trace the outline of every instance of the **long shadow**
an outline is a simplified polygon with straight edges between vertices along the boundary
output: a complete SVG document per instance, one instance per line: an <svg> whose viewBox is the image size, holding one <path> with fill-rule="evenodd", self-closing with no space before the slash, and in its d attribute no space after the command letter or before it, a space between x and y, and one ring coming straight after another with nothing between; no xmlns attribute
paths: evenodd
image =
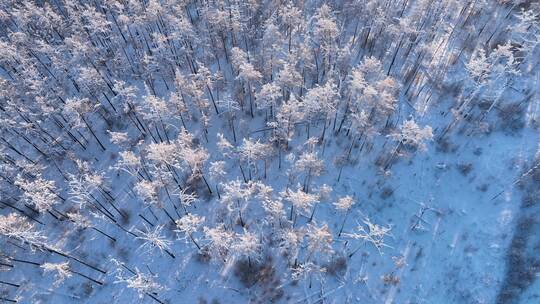
<svg viewBox="0 0 540 304"><path fill-rule="evenodd" d="M521 295L534 283L537 278L537 274L540 269L540 169L536 169L519 184L524 193L514 231L511 243L506 254L506 265L505 276L498 294L496 304L515 304L520 303Z"/></svg>

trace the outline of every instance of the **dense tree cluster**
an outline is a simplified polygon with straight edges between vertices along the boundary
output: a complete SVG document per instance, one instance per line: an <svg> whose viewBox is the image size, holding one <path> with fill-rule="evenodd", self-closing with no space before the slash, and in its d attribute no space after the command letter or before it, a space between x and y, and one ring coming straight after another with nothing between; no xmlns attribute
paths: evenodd
<svg viewBox="0 0 540 304"><path fill-rule="evenodd" d="M355 170L358 159L367 159L384 180L401 159L409 159L458 133L477 134L496 127L499 116L494 113L514 102L507 97L510 91L522 97L517 107L530 107L535 93L523 80L538 76L539 6L531 1L409 1L265 1L81 0L27 1L4 0L0 4L0 210L1 257L9 261L23 260L54 277L56 287L78 277L96 286L93 294L113 283L134 289L137 295L163 304L169 300L173 273L153 273L147 265L183 259L187 253L218 264L224 277L232 266L246 262L249 273L270 262L285 270L281 279L305 282L306 289L325 281L335 255L351 260L390 249L392 225L372 220L362 211L368 195L343 191L340 181ZM1 294L3 301L33 303L32 294L14 289ZM103 247L139 248L128 255L111 251L106 257L98 254ZM429 119L431 111L442 117L436 123ZM89 233L76 244L74 233ZM18 266L7 269L13 273L20 271Z"/></svg>

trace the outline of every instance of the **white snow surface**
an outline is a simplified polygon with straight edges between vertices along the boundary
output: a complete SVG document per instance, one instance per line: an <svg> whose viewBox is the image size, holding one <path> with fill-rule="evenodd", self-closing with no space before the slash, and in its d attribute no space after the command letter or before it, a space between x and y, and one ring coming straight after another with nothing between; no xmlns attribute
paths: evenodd
<svg viewBox="0 0 540 304"><path fill-rule="evenodd" d="M3 1L1 18L0 99L2 114L0 222L15 212L32 225L64 256L21 241L0 229L0 295L2 301L24 303L486 303L540 303L540 284L536 279L540 263L537 179L538 154L539 6L525 1L352 1L187 1L153 1L94 1L44 1L61 18L64 35L29 27L18 12L44 13L42 1ZM369 136L353 130L348 101L364 98L350 95L352 70L373 57L380 61L383 75L396 80L395 109L378 122L370 115L376 134ZM310 90L332 82L336 85L335 112L301 120L289 127L292 135L287 145L272 142L274 115L288 102L308 107ZM193 136L186 159L202 148L209 152L197 175L186 161L154 171L148 149L155 144L172 144L184 130ZM39 175L54 182L58 201L51 212L38 212L14 180L19 177L32 181ZM263 207L263 199L254 194L245 199L225 199L225 183L237 180L243 188L256 182L273 188L272 199L283 202L284 215L275 221ZM517 62L490 66L488 84L477 84L466 66L480 48L488 55L510 42ZM280 86L275 107L257 108L262 85L276 82L280 71L290 62L302 76L297 87ZM91 173L102 175L104 187L91 189L80 208L68 182L69 174L80 175L76 160L86 162ZM394 135L407 120L414 120L420 127L431 126L433 136L423 147L394 141ZM225 156L217 145L221 133L237 151L247 139L265 144L261 158L252 162L234 155ZM291 203L282 192L303 190L318 196L323 185L331 186L331 193L304 212L295 208L291 219ZM189 84L176 85L174 72L196 82L204 65L215 79L211 87L199 86L204 108L187 92ZM350 236L368 221L390 229L382 247ZM310 252L310 227L328 225L333 253ZM211 258L218 250L203 230L222 226L236 237L222 257ZM320 175L294 174L295 162L307 151L315 153L325 166ZM84 12L99 13L107 20L106 36L82 17L86 33L74 23L72 4ZM234 46L249 54L249 64L262 74L247 81L231 61ZM327 42L317 34L317 15L326 4L338 33ZM186 216L186 212L205 219L192 235L200 249L171 222ZM76 98L89 98L92 106L82 114L87 122L69 123L68 102ZM296 261L280 245L286 229L294 229L303 235ZM119 79L134 87L133 103L139 108L129 112L117 89L107 88ZM144 159L134 174L114 168L126 150ZM38 265L68 261L73 274L62 282ZM152 277L161 288L136 289L122 279L134 276L129 270ZM142 180L159 182L154 203L148 203L136 184ZM142 234L160 227L165 250L143 243ZM273 19L281 35L272 47L264 45L263 34ZM83 67L101 73L96 90L84 87L95 85L77 78ZM77 210L95 229L78 227L63 215ZM533 12L535 20L522 34L518 29L520 10ZM227 26L235 20L243 26L239 29L219 28L220 22L210 25L217 11L224 12ZM325 271L297 278L293 274L301 265L311 263ZM181 91L187 107L181 119L170 96ZM152 118L150 100L155 94L168 108ZM295 6L301 14L288 22L304 21L289 34L285 19ZM355 202L349 211L337 210L334 203L348 194ZM219 179L211 177L211 162L224 161L225 175ZM197 197L191 205L182 208L179 185ZM30 67L42 78L41 88L30 91ZM256 238L252 255L238 236L250 233ZM112 142L110 132L127 132L128 144ZM87 48L85 55L74 55L81 46L67 38L82 37ZM269 71L264 68L270 59L266 52L273 52L280 61ZM172 38L160 48L157 33L163 29ZM524 36L537 42L523 53L516 44L526 45ZM194 33L181 32L178 20L190 25ZM322 96L316 96L314 112L323 109ZM91 206L100 203L114 222ZM336 159L345 158L352 144L351 155L342 167ZM102 149L86 125L90 126L106 149ZM299 50L304 42L310 52L306 55ZM509 54L493 60L507 63ZM53 33L46 40L35 33ZM220 114L216 114L211 100L216 100ZM67 255L103 270L90 268ZM292 36L292 49L289 53L288 34ZM40 43L53 47L51 51L39 47ZM517 69L515 74L495 69ZM176 145L166 156L180 151ZM317 138L316 144L305 143L310 138ZM410 22L406 30L396 25ZM139 118L147 130L140 132ZM454 117L451 110L464 110ZM258 3L252 11L248 3ZM40 153L30 142L45 151ZM251 116L250 101L255 103ZM83 142L84 149L72 136Z"/></svg>

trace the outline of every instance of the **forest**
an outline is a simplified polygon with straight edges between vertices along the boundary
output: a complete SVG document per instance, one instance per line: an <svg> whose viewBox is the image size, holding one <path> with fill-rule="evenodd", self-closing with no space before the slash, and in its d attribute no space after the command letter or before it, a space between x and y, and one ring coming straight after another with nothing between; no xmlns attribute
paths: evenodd
<svg viewBox="0 0 540 304"><path fill-rule="evenodd" d="M382 304L464 303L524 304L540 302L540 1L524 0L0 0L0 303L89 303L226 304L231 303Z"/></svg>

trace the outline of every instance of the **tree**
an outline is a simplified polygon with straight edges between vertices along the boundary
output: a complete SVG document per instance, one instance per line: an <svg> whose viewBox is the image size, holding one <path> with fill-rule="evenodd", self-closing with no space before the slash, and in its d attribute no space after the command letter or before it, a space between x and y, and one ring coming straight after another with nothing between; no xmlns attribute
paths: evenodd
<svg viewBox="0 0 540 304"><path fill-rule="evenodd" d="M299 172L304 173L305 176L303 184L303 191L309 192L311 180L313 176L319 176L323 173L324 169L324 164L322 160L318 156L317 152L310 152L307 150L301 154L295 162L293 167L295 171Z"/></svg>
<svg viewBox="0 0 540 304"><path fill-rule="evenodd" d="M154 162L160 165L178 166L177 148L174 144L168 143L150 143L145 147L146 155L149 160Z"/></svg>
<svg viewBox="0 0 540 304"><path fill-rule="evenodd" d="M175 70L175 81L176 91L170 93L168 101L173 109L173 113L178 115L184 129L187 129L186 123L186 119L190 117L190 109L187 102L184 96L183 90L191 84L188 82L179 70Z"/></svg>
<svg viewBox="0 0 540 304"><path fill-rule="evenodd" d="M303 120L304 116L304 112L302 109L302 104L296 101L294 96L288 101L284 101L277 111L276 120L272 122L268 122L267 124L272 130L272 141L277 143L279 150L279 166L281 169L281 153L283 149L287 149L289 144L293 137L296 124Z"/></svg>
<svg viewBox="0 0 540 304"><path fill-rule="evenodd" d="M219 225L213 228L203 227L203 231L208 242L205 246L208 250L207 251L212 258L222 260L226 262L229 251L234 240L234 233L231 231L227 231L223 225Z"/></svg>
<svg viewBox="0 0 540 304"><path fill-rule="evenodd" d="M141 126L140 122L137 117L136 109L135 105L135 101L137 97L137 89L133 86L129 85L125 82L121 80L115 80L113 84L113 91L116 92L116 95L113 99L122 106L122 111L126 114L131 118L131 115L133 115L137 121L130 119L138 129L141 130L140 126Z"/></svg>
<svg viewBox="0 0 540 304"><path fill-rule="evenodd" d="M464 99L453 113L458 115L455 117L459 120L466 117L470 103L477 99L484 97L494 99L490 106L485 112L484 117L494 108L505 90L508 86L512 78L520 74L518 67L518 59L514 56L513 46L508 42L502 45L499 45L486 57L485 51L481 49L476 50L466 67L469 72L472 79L472 91L468 97Z"/></svg>
<svg viewBox="0 0 540 304"><path fill-rule="evenodd" d="M203 217L193 214L189 213L184 216L178 220L176 220L176 225L178 229L177 232L185 234L184 239L187 239L186 236L189 237L199 250L201 250L200 246L193 236L193 235L205 221L205 217Z"/></svg>
<svg viewBox="0 0 540 304"><path fill-rule="evenodd" d="M76 211L74 212L69 212L65 213L65 216L78 228L82 229L86 229L90 228L105 236L111 240L111 241L116 242L116 238L115 238L94 226L92 221L81 213Z"/></svg>
<svg viewBox="0 0 540 304"><path fill-rule="evenodd" d="M193 182L203 180L210 194L212 194L212 191L204 175L204 166L209 157L209 154L206 148L194 145L194 136L186 130L182 129L174 143L177 150L174 153L178 160L175 165L180 168L188 168L190 173L189 177L189 181Z"/></svg>
<svg viewBox="0 0 540 304"><path fill-rule="evenodd" d="M332 255L334 251L332 246L333 238L327 224L325 223L319 227L316 223L310 223L307 228L306 233L308 244L307 248L308 250L308 256L307 260L310 261L313 259L316 260L319 258L323 258Z"/></svg>
<svg viewBox="0 0 540 304"><path fill-rule="evenodd" d="M248 62L243 62L239 67L238 79L241 79L246 85L250 100L250 113L252 118L254 117L253 108L253 91L252 86L253 82L259 81L262 77L261 73L255 69L253 65Z"/></svg>
<svg viewBox="0 0 540 304"><path fill-rule="evenodd" d="M253 179L252 178L252 171L257 172L257 167L256 162L259 160L264 160L264 173L266 178L266 158L270 155L271 151L271 146L267 144L261 143L260 140L254 141L249 138L248 139L244 138L242 144L238 150L240 159L247 163L249 180Z"/></svg>
<svg viewBox="0 0 540 304"><path fill-rule="evenodd" d="M67 173L69 189L68 193L70 196L71 201L79 205L80 208L93 201L97 201L93 194L104 186L105 180L103 174L95 173L91 172L90 164L79 160L75 160L79 172L76 174Z"/></svg>
<svg viewBox="0 0 540 304"><path fill-rule="evenodd" d="M302 15L302 10L295 6L294 6L293 2L288 2L285 6L281 6L280 15L282 22L286 27L286 36L288 40L288 52L291 53L292 49L293 35L300 30L304 22Z"/></svg>
<svg viewBox="0 0 540 304"><path fill-rule="evenodd" d="M373 126L370 121L369 116L363 109L359 112L354 112L349 115L350 125L348 128L353 134L353 138L360 138L365 135L367 138L371 138L378 134L377 130ZM353 147L356 140L352 139L350 147L347 154L349 158Z"/></svg>
<svg viewBox="0 0 540 304"><path fill-rule="evenodd" d="M284 100L289 100L289 94L286 94L286 92L291 93L293 92L294 88L299 87L302 83L302 76L296 70L293 64L286 62L281 69L278 74L276 82L282 87L282 90L285 97Z"/></svg>
<svg viewBox="0 0 540 304"><path fill-rule="evenodd" d="M304 106L305 116L308 121L308 126L307 137L310 138L310 132L309 125L314 122L320 119L323 121L323 131L320 137L321 142L324 142L324 138L326 131L328 119L333 117L336 112L337 102L339 95L337 88L333 81L329 79L324 86L317 86L307 91L307 92L304 98Z"/></svg>
<svg viewBox="0 0 540 304"><path fill-rule="evenodd" d="M479 48L475 50L469 61L466 65L466 67L472 79L476 82L480 84L484 83L488 74L490 70L490 65L487 61L486 54L484 49Z"/></svg>
<svg viewBox="0 0 540 304"><path fill-rule="evenodd" d="M420 148L421 150L425 150L427 148L425 142L433 139L433 131L430 126L426 126L422 128L418 126L414 120L410 119L403 122L400 128L401 132L392 134L393 139L404 144Z"/></svg>
<svg viewBox="0 0 540 304"><path fill-rule="evenodd" d="M305 231L302 229L286 228L281 231L279 236L280 240L279 247L281 252L287 254L288 258L289 264L293 263L293 270L298 264L298 257L303 239L305 235Z"/></svg>
<svg viewBox="0 0 540 304"><path fill-rule="evenodd" d="M231 213L237 210L238 214L238 218L242 227L244 227L245 223L243 215L243 211L247 208L247 204L250 198L253 193L253 189L252 184L246 184L241 182L241 181L237 179L228 182L222 185L223 189L223 193L221 197L221 203L225 204Z"/></svg>
<svg viewBox="0 0 540 304"><path fill-rule="evenodd" d="M72 98L67 100L63 109L64 114L68 117L73 128L79 128L85 126L86 128L95 139L103 151L107 150L106 149L102 142L97 136L85 117L96 109L97 105L93 103L87 98Z"/></svg>
<svg viewBox="0 0 540 304"><path fill-rule="evenodd" d="M195 192L190 192L188 193L189 188L184 188L183 190L174 192L174 195L178 196L183 207L186 212L187 214L187 212L186 208L191 206L199 200Z"/></svg>
<svg viewBox="0 0 540 304"><path fill-rule="evenodd" d="M389 168L402 146L406 146L420 149L425 151L427 148L425 142L433 139L432 127L428 126L422 128L416 124L414 120L410 119L403 122L403 123L400 127L400 131L393 133L389 135L393 140L397 141L397 144L390 156L388 161L384 168L385 170Z"/></svg>
<svg viewBox="0 0 540 304"><path fill-rule="evenodd" d="M389 226L385 227L372 223L368 217L363 220L364 225L360 224L356 227L356 232L343 234L353 239L358 239L362 241L371 243L382 255L382 249L385 247L390 247L385 242L384 238L390 234L391 227ZM361 248L360 247L350 253L348 257L351 257Z"/></svg>
<svg viewBox="0 0 540 304"><path fill-rule="evenodd" d="M162 235L163 225L159 225L154 227L153 229L144 224L145 230L137 230L139 236L135 238L142 240L143 244L138 248L146 252L150 252L152 248L157 248L161 253L165 252L174 259L175 257L171 252L170 246L172 242Z"/></svg>
<svg viewBox="0 0 540 304"><path fill-rule="evenodd" d="M142 117L150 122L150 126L153 126L161 143L165 141L170 142L164 120L167 121L171 118L171 112L166 102L161 98L155 95L150 93L148 88L146 88L146 96L142 98L138 105L136 106L136 110L141 113ZM164 134L164 138L160 133L157 125L161 125Z"/></svg>
<svg viewBox="0 0 540 304"><path fill-rule="evenodd" d="M191 92L195 97L201 111L202 113L208 107L208 103L206 99L202 97L202 92L206 89L212 101L213 106L216 114L219 114L212 90L213 85L215 80L214 74L202 63L198 63L199 67L197 72L194 76L194 81L197 88Z"/></svg>
<svg viewBox="0 0 540 304"><path fill-rule="evenodd" d="M251 258L258 259L260 252L261 245L259 239L255 234L248 231L245 228L243 232L244 233L236 235L236 240L232 243L231 247L232 253L235 257L245 257L248 259L248 263L249 267L253 267L252 266Z"/></svg>
<svg viewBox="0 0 540 304"><path fill-rule="evenodd" d="M49 212L55 205L59 203L59 198L56 194L55 182L51 180L47 180L42 178L40 174L38 174L35 179L31 181L25 179L19 175L15 181L15 185L19 187L23 191L22 198L23 201L31 204L41 213L45 212Z"/></svg>
<svg viewBox="0 0 540 304"><path fill-rule="evenodd" d="M293 211L296 210L293 225L296 221L297 215L300 214L306 217L309 217L312 210L314 204L319 201L318 195L305 192L301 189L299 184L297 190L295 191L288 190L280 193L283 198L291 203L290 216L290 220L293 220Z"/></svg>
<svg viewBox="0 0 540 304"><path fill-rule="evenodd" d="M146 162L144 167L147 177L145 181L153 183L159 195L159 189L164 189L170 201L170 196L168 188L169 185L174 184L174 188L181 188L180 183L180 178L176 170L183 167L183 163L182 156L179 150L177 143L173 142L174 143L152 143L145 146L146 158L150 162Z"/></svg>
<svg viewBox="0 0 540 304"><path fill-rule="evenodd" d="M271 15L266 21L265 19L264 32L262 38L262 51L263 73L267 79L273 80L273 75L274 69L280 64L279 55L281 51L282 43L283 43L282 38L283 38L279 27L276 23L277 21L275 15ZM258 106L260 106L259 101L258 102Z"/></svg>
<svg viewBox="0 0 540 304"><path fill-rule="evenodd" d="M533 8L527 9L521 8L520 12L516 14L518 20L517 24L512 24L509 29L512 30L516 40L522 43L520 50L527 56L533 56L535 47L540 44L540 23L538 20L539 14Z"/></svg>
<svg viewBox="0 0 540 304"><path fill-rule="evenodd" d="M114 144L118 145L124 148L127 148L129 143L131 140L127 132L118 132L108 131L108 132L110 136L110 141Z"/></svg>
<svg viewBox="0 0 540 304"><path fill-rule="evenodd" d="M313 31L314 40L318 43L323 52L325 67L325 72L329 69L332 63L330 56L334 52L335 46L335 41L338 36L339 31L336 23L332 13L332 9L326 4L324 4L318 8L313 17L314 20Z"/></svg>
<svg viewBox="0 0 540 304"><path fill-rule="evenodd" d="M101 75L97 69L89 67L82 66L78 68L77 75L77 82L83 94L90 97L97 99L98 92L102 91L106 89L106 83ZM112 104L111 103L112 109L116 110Z"/></svg>
<svg viewBox="0 0 540 304"><path fill-rule="evenodd" d="M240 70L240 68L243 64L248 63L248 57L247 53L243 50L237 47L233 47L232 49L231 47L231 64L238 74Z"/></svg>
<svg viewBox="0 0 540 304"><path fill-rule="evenodd" d="M217 146L221 153L223 153L223 155L228 157L234 148L234 146L226 139L222 133L217 133Z"/></svg>
<svg viewBox="0 0 540 304"><path fill-rule="evenodd" d="M40 266L44 271L45 273L50 272L54 272L55 280L53 284L55 287L59 287L64 281L72 276L71 270L70 269L69 262L65 261L67 262L59 263L45 263Z"/></svg>
<svg viewBox="0 0 540 304"><path fill-rule="evenodd" d="M348 113L360 113L363 111L369 114L369 121L375 121L379 126L381 118L386 118L387 122L389 117L396 109L397 98L397 94L399 87L397 83L393 78L386 75L383 70L381 61L373 57L368 57L359 65L352 69L348 87L350 104L348 101L345 107L343 120L347 118Z"/></svg>
<svg viewBox="0 0 540 304"><path fill-rule="evenodd" d="M136 154L132 151L121 151L117 154L120 156L116 164L110 167L111 169L120 170L124 171L133 176L137 176L139 173L139 169L141 166L141 161L140 156Z"/></svg>
<svg viewBox="0 0 540 304"><path fill-rule="evenodd" d="M460 122L479 126L465 135L512 124L511 130L524 136L503 141L530 144L540 104L538 100L540 21L538 0L452 1L352 1L106 0L0 1L0 234L6 247L0 255L0 270L9 270L8 276L22 279L20 287L5 281L0 301L39 302L42 298L23 284L41 286L47 280L67 283L65 288L50 291L60 296L78 281L70 276L86 274L93 283L92 274L110 278L112 274L70 255L75 252L95 262L118 256L134 265L116 263L116 280L159 303L174 302L172 290L159 299L165 284L185 285L191 278L178 278L201 267L190 262L179 272L162 256L185 246L195 248L198 258L222 262L226 271L235 263L253 266L245 275L256 275L264 284L286 280L278 270L286 263L294 280L318 278L323 283L327 275L339 274L343 259L331 254L344 249L351 258L358 250L386 252L393 226L374 223L361 215L358 223L350 223L364 203L352 193L381 186L390 166L401 156L428 149L436 130L440 138ZM347 279L360 269L362 279L389 268L384 260L364 253L358 267L350 267L343 284L321 284L321 289L295 297L303 286L287 285L291 292L288 302L321 302L351 286ZM385 283L394 283L400 271L384 282L372 281L368 289L385 292ZM408 231L420 227L425 208L421 208ZM44 278L19 267L20 263L36 266L36 273L45 272ZM518 160L526 164L530 149L524 147ZM396 287L391 287L386 301L391 303ZM101 295L91 295L82 301L94 302ZM513 182L519 185L534 168ZM385 210L376 210L382 218L391 218ZM90 268L78 274L79 262ZM266 253L276 267L262 261ZM24 260L38 248L34 261ZM118 293L119 301L128 301L129 296ZM268 301L283 288L277 285ZM379 180L374 170L385 170ZM109 239L97 236L87 230L94 230ZM433 128L420 123L433 122Z"/></svg>
<svg viewBox="0 0 540 304"><path fill-rule="evenodd" d="M219 199L221 198L218 184L219 184L224 181L224 179L227 173L225 170L225 165L226 165L225 161L215 161L210 163L209 171L210 177L213 180L216 185L216 190Z"/></svg>
<svg viewBox="0 0 540 304"><path fill-rule="evenodd" d="M321 286L324 279L323 275L327 272L326 268L316 264L312 262L306 262L298 265L294 269L293 267L291 274L293 280L300 280L305 278L309 278L309 283L308 287L311 288L312 286L312 276L315 275L321 283Z"/></svg>
<svg viewBox="0 0 540 304"><path fill-rule="evenodd" d="M146 274L142 272L137 268L133 270L130 269L122 263L116 262L116 263L124 268L118 268L117 271L115 284L121 283L125 283L128 288L136 289L140 299L147 295L162 304L163 302L159 300L154 296L158 292L167 289L156 281L158 275L152 275Z"/></svg>
<svg viewBox="0 0 540 304"><path fill-rule="evenodd" d="M235 142L237 141L236 137L236 132L234 124L234 121L236 117L236 112L241 109L237 101L233 100L229 95L225 95L222 99L217 102L218 106L223 109L222 110L221 114L226 115L232 132L234 141Z"/></svg>
<svg viewBox="0 0 540 304"><path fill-rule="evenodd" d="M157 183L145 180L141 180L135 184L134 190L143 200L146 204L155 206L161 209L162 205L159 198L159 193L157 187Z"/></svg>
<svg viewBox="0 0 540 304"><path fill-rule="evenodd" d="M265 201L269 201L273 199L273 194L274 190L273 187L265 184L261 181L253 181L252 184L253 192L256 193L255 196L258 200L265 202Z"/></svg>
<svg viewBox="0 0 540 304"><path fill-rule="evenodd" d="M8 238L12 238L20 241L20 242L29 244L33 248L41 249L47 240L45 236L43 236L41 232L35 230L35 226L24 219L19 215L14 213L11 213L6 216L0 215L0 234Z"/></svg>
<svg viewBox="0 0 540 304"><path fill-rule="evenodd" d="M347 217L351 208L355 203L354 199L350 196L348 195L338 199L334 204L335 208L340 212L345 213L343 221L340 229L338 234L338 238L342 234Z"/></svg>
<svg viewBox="0 0 540 304"><path fill-rule="evenodd" d="M265 200L262 202L262 206L265 211L268 215L269 219L270 224L277 223L280 227L282 222L285 218L286 214L282 200L280 199L272 200L274 199L268 199L270 200Z"/></svg>
<svg viewBox="0 0 540 304"><path fill-rule="evenodd" d="M424 150L426 149L426 141L432 140L433 136L432 129L429 125L422 128L416 124L414 120L410 119L403 122L403 123L400 127L400 132L397 132L390 135L391 138L404 145L410 146Z"/></svg>
<svg viewBox="0 0 540 304"><path fill-rule="evenodd" d="M256 93L257 107L260 109L270 109L270 118L275 116L274 110L276 107L281 94L279 86L274 82L263 84L259 92Z"/></svg>

